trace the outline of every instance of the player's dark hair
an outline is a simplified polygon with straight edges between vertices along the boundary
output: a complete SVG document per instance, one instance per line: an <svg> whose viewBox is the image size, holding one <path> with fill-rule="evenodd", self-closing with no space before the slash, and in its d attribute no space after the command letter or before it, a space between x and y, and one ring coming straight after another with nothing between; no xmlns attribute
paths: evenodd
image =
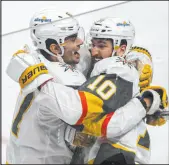
<svg viewBox="0 0 169 165"><path fill-rule="evenodd" d="M58 45L57 41L53 39L48 38L45 42L46 43L46 47L50 52L50 45L52 44L54 44Z"/></svg>
<svg viewBox="0 0 169 165"><path fill-rule="evenodd" d="M51 38L48 39L44 42L46 43L46 47L51 53L50 46L51 44L55 44L58 45L57 41L53 39L49 39ZM54 61L51 59L51 55L44 50L42 49L40 49L40 52L47 60L52 61Z"/></svg>
<svg viewBox="0 0 169 165"><path fill-rule="evenodd" d="M120 46L125 45L127 46L127 40L126 39L122 39L120 45Z"/></svg>

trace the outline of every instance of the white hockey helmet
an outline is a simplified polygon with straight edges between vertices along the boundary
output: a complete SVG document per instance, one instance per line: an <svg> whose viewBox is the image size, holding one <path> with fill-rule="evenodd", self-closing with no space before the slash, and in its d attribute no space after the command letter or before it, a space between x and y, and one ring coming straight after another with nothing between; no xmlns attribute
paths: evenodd
<svg viewBox="0 0 169 165"><path fill-rule="evenodd" d="M101 19L95 22L94 23L91 28L90 30L90 34L91 38L100 38L111 39L113 40L114 48L113 52L112 53L112 57L116 51L119 47L121 42L121 40L125 39L127 41L127 45L125 54L129 51L133 43L135 35L135 31L134 27L129 20L124 19L120 18L111 17L108 17Z"/></svg>
<svg viewBox="0 0 169 165"><path fill-rule="evenodd" d="M38 49L42 49L51 55L54 56L58 57L58 54L57 56L48 50L46 46L46 40L49 39L53 39L57 42L61 49L61 52L60 57L63 56L64 52L64 48L63 47L65 42L65 38L74 34L77 34L83 41L84 39L84 31L82 27L80 27L78 21L74 18L68 13L60 15L59 15L55 9L46 9L39 12L34 14L34 15L31 19L30 23L31 31L31 40L32 38L34 44ZM60 61L63 58L59 58Z"/></svg>

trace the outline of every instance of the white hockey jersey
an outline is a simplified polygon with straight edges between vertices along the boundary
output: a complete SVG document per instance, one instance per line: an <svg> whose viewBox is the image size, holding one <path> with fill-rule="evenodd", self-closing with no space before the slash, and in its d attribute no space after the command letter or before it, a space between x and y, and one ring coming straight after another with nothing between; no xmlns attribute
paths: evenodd
<svg viewBox="0 0 169 165"><path fill-rule="evenodd" d="M150 160L150 154L151 154L150 150L151 148L150 143L150 139L146 124L145 125L144 121L140 121L136 126L126 133L124 133L119 136L110 138L106 139L102 138L98 138L94 145L90 148L92 149L84 149L86 150L86 154L85 163L93 164L99 164L112 156L114 156L115 153L121 152L121 153L125 152L125 155L129 158L133 157L133 162L130 162L128 163L130 164L134 162L134 163L139 164L148 164ZM101 150L101 146L105 144L107 143L111 146L110 148L106 148Z"/></svg>
<svg viewBox="0 0 169 165"><path fill-rule="evenodd" d="M72 158L73 153L66 144L65 139L65 131L68 125L60 119L55 115L47 112L44 115L41 111L41 105L35 102L36 94L32 92L25 97L20 93L18 97L17 103L15 108L13 120L10 137L9 143L7 146L6 156L8 164L69 164ZM37 52L33 52L35 57L40 59L39 60L45 64L51 74L56 78L59 83L70 86L80 86L86 80L83 74L76 69L68 65L57 62L50 62ZM48 105L48 100L43 101Z"/></svg>
<svg viewBox="0 0 169 165"><path fill-rule="evenodd" d="M115 142L117 147L117 140L118 138L118 143L132 151L137 153L137 157L134 161L141 162L148 162L149 158L149 152L144 155L139 153L140 150L137 146L137 141L138 139L141 132L137 131L142 127L141 131L146 131L146 125L141 121L145 115L145 110L140 102L135 98L131 100L131 98L135 96L139 93L138 80L138 73L135 68L125 62L123 58L117 57L113 57L102 60L96 64L93 71L91 75L92 78L90 82L84 83L80 89L81 91L74 90L70 88L65 87L57 83L56 84L57 80L48 82L47 84L43 86L41 92L38 96L36 101L45 107L42 113L46 113L46 108L44 100L48 100L49 105L47 109L60 118L68 123L77 125L82 124L85 126L83 132L86 133L97 136L105 136L112 141L112 138L117 138ZM101 113L105 113L105 109L111 109L113 105L111 103L108 107L104 106L104 101L116 95L118 101L116 105L120 102L124 102L123 108L120 103L118 108L118 106L114 106L114 112L110 113L102 118L98 122L93 122ZM116 87L120 84L120 88L129 88L128 90L132 91L132 93L121 93L123 90L118 93L119 87ZM111 80L112 74L115 74L115 80L112 84ZM120 82L120 78L125 79L124 84ZM124 134L132 129L133 127L137 127L125 135ZM110 75L110 77L105 77L105 75ZM52 100L48 95L52 95ZM137 125L139 121L141 124ZM106 91L107 86L109 89ZM95 93L93 91L97 89ZM128 97L126 101L123 101ZM131 136L134 138L131 140ZM142 157L146 155L147 157ZM129 101L131 102L127 103Z"/></svg>
<svg viewBox="0 0 169 165"><path fill-rule="evenodd" d="M114 120L107 121L107 116L101 120L100 119L100 124L92 124L91 119L97 118L93 115L99 115L105 112L103 108L103 100L96 96L88 92L85 92L72 89L57 83L57 79L48 82L42 86L40 94L39 91L35 101L41 105L41 114L52 113L66 122L70 124L78 124L76 125L82 124L86 125L84 132L98 136L106 135L108 137L112 137L112 134L117 136L121 133L129 130L140 121L145 115L145 110L144 108L137 98L131 99L134 95L138 94L139 89L138 84L138 80L136 81L138 77L137 72L132 66L128 66L121 58L115 57L110 58L112 59L105 59L106 62L110 61L110 65L106 64L108 69L103 71L106 73L118 75L118 70L119 72L120 76L118 76L114 79L117 81L116 86L118 83L118 79L122 78L126 79L127 75L122 73L122 70L119 70L117 68L123 67L125 72L128 73L128 77L126 81L132 88L131 90L133 91L131 96L132 97L128 99L132 101L122 108L118 107L118 111L113 112L110 117L110 119L112 115ZM103 94L103 89L96 91L105 99L114 93L118 94L118 90L114 92L115 88L110 81L106 81L111 89L111 90ZM97 82L104 79L104 75L100 75ZM114 122L112 126L111 124L112 121L120 121L116 123ZM99 61L95 66L99 65ZM128 88L127 84L123 84ZM112 67L112 72L109 71ZM135 79L134 73L137 77ZM97 86L96 82L93 84ZM127 122L131 120L133 122ZM107 122L105 125L105 120ZM118 99L120 100L120 96ZM88 127L90 124L90 128Z"/></svg>
<svg viewBox="0 0 169 165"><path fill-rule="evenodd" d="M144 164L145 164L149 163L150 159L150 141L149 134L147 130L147 126L145 122L142 120L136 125L135 125L133 120L138 119L136 118L132 118L133 113L131 108L131 112L129 114L129 110L127 106L129 107L130 101L126 106L122 107L127 110L123 112L127 114L128 115L122 115L121 121L120 119L119 121L117 115L121 115L121 110L116 110L116 114L115 112L109 121L109 122L107 126L107 139L103 138L98 138L96 142L90 150L86 149L86 155L88 151L89 153L88 158L85 158L86 162L84 163L93 163L98 164L102 163L102 160L104 160L112 156L114 151L106 149L107 150L100 151L101 144L108 143L113 147L117 149L126 151L130 154L131 152L134 156L135 163ZM112 69L110 60L106 59L105 59L101 61L94 67L93 73L92 71L91 76L92 77L100 73L109 73L109 74L113 72L118 73L118 75L125 78L125 80L132 81L136 78L136 84L133 85L133 96L137 94L138 90L137 73L136 75L135 70L131 70L129 71L127 67L124 71L119 62L113 70ZM130 128L128 124L128 129L122 129L126 127L126 122L133 123L133 124ZM128 71L130 74L130 76L128 76ZM139 117L139 112L138 115Z"/></svg>
<svg viewBox="0 0 169 165"><path fill-rule="evenodd" d="M42 119L38 121L45 121L48 123L45 126L49 124L54 121L55 117L59 118L70 124L78 125L83 124L85 128L84 132L97 136L103 136L112 137L112 135L120 135L117 133L122 133L129 130L139 122L145 115L145 109L137 98L130 99L137 94L139 90L138 86L138 80L137 71L133 67L129 66L120 58L115 57L110 58L104 61L110 61L110 65L108 65L109 62L102 66L107 66L108 69L103 72L99 72L95 75L93 71L94 78L87 84L83 85L80 92L80 90L74 90L61 84L61 80L56 77L54 79L47 82L41 86L41 92L37 91L31 94L27 95L30 101L29 105L30 107L28 112L24 114L23 112L26 112L25 107L20 116L21 120L23 116L30 114L30 109L31 100L29 97L33 98L32 94L33 95L35 95L34 103L35 103L37 111L35 116ZM93 123L92 121L101 115L110 112L112 107L111 106L112 104L104 106L104 102L110 98L115 98L115 103L113 108L113 112L103 117L97 122ZM15 124L16 129L14 130L17 135L18 126L19 125ZM120 70L116 69L122 67L125 74ZM125 107L124 105L130 100L132 100ZM23 120L20 124L20 131L22 123L27 120ZM112 126L111 121L119 121L118 123L114 122ZM83 89L88 88L90 92ZM135 74L136 76L135 78L131 73ZM42 148L42 145L36 145ZM49 117L47 121L45 117ZM44 122L39 122L43 125ZM98 75L102 73L105 75ZM49 122L51 116L52 120ZM48 163L47 159L44 160ZM71 86L71 83L67 84ZM120 91L120 87L123 87ZM96 93L92 93L93 90ZM130 97L127 97L129 93ZM20 157L23 157L22 153ZM30 160L28 158L24 160ZM104 76L108 75L108 77ZM118 109L118 111L114 110Z"/></svg>

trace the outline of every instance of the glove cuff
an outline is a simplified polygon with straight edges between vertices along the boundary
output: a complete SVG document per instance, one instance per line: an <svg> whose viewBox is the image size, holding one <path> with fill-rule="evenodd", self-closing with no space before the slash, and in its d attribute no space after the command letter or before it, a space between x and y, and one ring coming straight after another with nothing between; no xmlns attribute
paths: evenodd
<svg viewBox="0 0 169 165"><path fill-rule="evenodd" d="M135 98L139 99L139 100L143 106L146 110L148 109L147 105L143 98L143 97L138 96Z"/></svg>
<svg viewBox="0 0 169 165"><path fill-rule="evenodd" d="M141 93L141 97L146 98L152 99L151 100L152 104L151 104L150 108L147 113L147 114L152 115L150 114L154 114L154 112L155 112L159 109L161 101L160 96L156 91L149 89L150 90L146 90Z"/></svg>

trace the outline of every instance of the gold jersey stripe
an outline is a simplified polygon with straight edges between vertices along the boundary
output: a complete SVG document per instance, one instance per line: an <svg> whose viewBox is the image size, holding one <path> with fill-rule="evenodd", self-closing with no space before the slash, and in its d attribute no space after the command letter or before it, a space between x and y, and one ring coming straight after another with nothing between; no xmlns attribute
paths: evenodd
<svg viewBox="0 0 169 165"><path fill-rule="evenodd" d="M83 132L84 133L94 136L100 136L98 137L102 136L102 129L104 121L105 121L106 116L105 114L102 118L101 115L102 114L92 114L94 115L89 117L91 118L86 119L83 123L84 127Z"/></svg>
<svg viewBox="0 0 169 165"><path fill-rule="evenodd" d="M103 102L99 97L98 97L93 94L88 92L84 92L86 98L88 109L88 113L90 114L95 113L99 113L97 114L103 113L103 108L102 110Z"/></svg>
<svg viewBox="0 0 169 165"><path fill-rule="evenodd" d="M125 151L131 152L135 154L137 152L133 150L120 144L114 143L110 145L114 146L113 147L121 149Z"/></svg>

